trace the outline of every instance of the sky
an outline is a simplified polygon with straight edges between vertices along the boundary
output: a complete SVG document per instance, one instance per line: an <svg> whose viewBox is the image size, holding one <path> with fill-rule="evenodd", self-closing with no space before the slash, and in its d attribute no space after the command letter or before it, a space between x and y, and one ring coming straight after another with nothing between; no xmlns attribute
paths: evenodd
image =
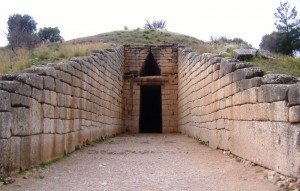
<svg viewBox="0 0 300 191"><path fill-rule="evenodd" d="M5 46L7 43L5 32L7 32L7 22L9 15L17 14L28 14L38 23L37 28L50 27L59 27L61 34L65 40L94 35L105 32L119 30L123 30L125 25L130 29L143 28L146 19L151 20L166 20L166 27L168 31L176 32L192 36L205 41L209 41L211 36L216 37L225 36L229 38L241 38L253 45L254 47L258 47L263 35L270 33L276 29L274 25L275 20L274 13L281 0L179 0L81 0L0 0L0 46ZM289 0L290 4L294 6L299 13L298 18L300 18L300 0Z"/></svg>

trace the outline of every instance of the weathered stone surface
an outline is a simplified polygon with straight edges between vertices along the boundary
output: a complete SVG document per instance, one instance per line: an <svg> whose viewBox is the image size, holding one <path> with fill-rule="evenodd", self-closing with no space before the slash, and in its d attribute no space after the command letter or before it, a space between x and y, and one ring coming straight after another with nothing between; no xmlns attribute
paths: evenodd
<svg viewBox="0 0 300 191"><path fill-rule="evenodd" d="M295 126L293 128L289 128L290 125L287 123L275 122L254 122L250 121L246 122L239 121L241 122L235 122L233 130L231 133L230 151L234 154L246 159L254 162L261 165L275 170L286 175L295 176L299 173L297 168L294 168L293 164L297 164L295 162L294 154L297 152L295 148L296 146L294 143L296 140L300 129ZM288 163L285 161L290 161Z"/></svg>
<svg viewBox="0 0 300 191"><path fill-rule="evenodd" d="M11 106L16 107L25 107L29 108L31 104L32 98L31 98L24 96L14 93L11 93Z"/></svg>
<svg viewBox="0 0 300 191"><path fill-rule="evenodd" d="M27 84L31 86L39 89L43 89L43 78L40 76L33 73L21 73L12 75L9 74L3 75L2 79L4 80L13 81L13 80L21 82Z"/></svg>
<svg viewBox="0 0 300 191"><path fill-rule="evenodd" d="M13 81L0 81L0 90L5 90L12 93L16 93L21 95L28 96L28 97L31 96L31 88L30 86L19 82Z"/></svg>
<svg viewBox="0 0 300 191"><path fill-rule="evenodd" d="M47 76L43 76L44 80L43 78L44 85L43 83L44 89L55 91L53 90L55 90L55 81L53 77Z"/></svg>
<svg viewBox="0 0 300 191"><path fill-rule="evenodd" d="M291 86L290 87L288 91L288 101L290 106L296 105L300 105L300 84L296 84Z"/></svg>
<svg viewBox="0 0 300 191"><path fill-rule="evenodd" d="M0 112L5 111L10 111L11 109L11 105L10 94L8 92L4 91L1 91L0 89Z"/></svg>
<svg viewBox="0 0 300 191"><path fill-rule="evenodd" d="M12 113L10 112L0 112L0 139L6 139L11 137L11 131L13 123L12 122Z"/></svg>
<svg viewBox="0 0 300 191"><path fill-rule="evenodd" d="M239 62L235 65L235 69L239 69L252 67L254 66L250 63L246 62Z"/></svg>
<svg viewBox="0 0 300 191"><path fill-rule="evenodd" d="M41 162L41 136L39 135L30 135L32 136L21 137L21 152L20 167L23 169L29 168Z"/></svg>
<svg viewBox="0 0 300 191"><path fill-rule="evenodd" d="M54 154L54 140L55 135L51 134L43 134L40 139L41 145L41 161L48 162L46 161L50 161L54 159L55 159Z"/></svg>
<svg viewBox="0 0 300 191"><path fill-rule="evenodd" d="M258 77L263 75L263 71L259 68L253 67L249 68L245 68L239 69L235 71L233 77L233 81L238 81L244 79L249 79L254 77Z"/></svg>
<svg viewBox="0 0 300 191"><path fill-rule="evenodd" d="M223 77L225 75L234 71L235 71L235 65L238 63L237 60L232 59L228 59L224 58L221 60L220 67L219 78Z"/></svg>
<svg viewBox="0 0 300 191"><path fill-rule="evenodd" d="M263 85L259 88L258 93L258 102L269 102L282 101L287 100L287 93L289 89L289 85L274 84L271 84L267 85Z"/></svg>
<svg viewBox="0 0 300 191"><path fill-rule="evenodd" d="M23 136L26 135L37 134L42 132L43 123L42 122L42 114L43 116L41 105L37 102L32 100L32 104L30 108L21 107L13 108L12 112L13 118L12 136L13 135Z"/></svg>
<svg viewBox="0 0 300 191"><path fill-rule="evenodd" d="M24 70L24 72L37 74L41 76L52 76L53 78L57 78L56 70L52 67L51 68L49 64L48 66L36 67L38 66L33 66L29 68Z"/></svg>
<svg viewBox="0 0 300 191"><path fill-rule="evenodd" d="M285 74L266 74L266 75L262 77L262 82L265 84L288 84L297 82L297 79L295 77Z"/></svg>
<svg viewBox="0 0 300 191"><path fill-rule="evenodd" d="M43 133L47 134L51 133L51 134L55 133L55 119L52 119L44 118L43 122L44 124L43 129Z"/></svg>
<svg viewBox="0 0 300 191"><path fill-rule="evenodd" d="M0 151L1 155L0 160L0 174L3 175L9 175L9 173L15 170L19 169L20 165L20 142L21 138L19 137L12 137L9 139L0 139Z"/></svg>
<svg viewBox="0 0 300 191"><path fill-rule="evenodd" d="M55 111L54 106L46 104L43 104L43 113L45 118L55 118Z"/></svg>
<svg viewBox="0 0 300 191"><path fill-rule="evenodd" d="M18 108L13 108L12 112L13 116L13 122L12 135L29 135L31 134L30 123L29 124L30 117L30 113L28 108L22 107L16 107Z"/></svg>
<svg viewBox="0 0 300 191"><path fill-rule="evenodd" d="M289 122L294 123L300 123L300 105L298 105L296 106L290 107L289 112Z"/></svg>
<svg viewBox="0 0 300 191"><path fill-rule="evenodd" d="M232 52L234 52L234 58L238 59L239 60L246 60L251 58L255 56L256 56L257 52L257 50L255 49L236 49Z"/></svg>
<svg viewBox="0 0 300 191"><path fill-rule="evenodd" d="M257 55L263 58L270 59L274 59L274 58L271 53L267 50L263 49L259 49L257 52Z"/></svg>

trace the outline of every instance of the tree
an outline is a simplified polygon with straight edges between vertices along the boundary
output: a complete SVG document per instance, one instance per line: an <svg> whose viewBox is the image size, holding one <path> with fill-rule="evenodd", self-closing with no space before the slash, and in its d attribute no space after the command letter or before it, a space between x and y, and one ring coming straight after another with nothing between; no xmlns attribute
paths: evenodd
<svg viewBox="0 0 300 191"><path fill-rule="evenodd" d="M297 12L295 7L291 8L290 10L290 5L287 0L285 3L280 2L280 6L277 8L277 12L274 14L276 18L276 22L275 23L277 30L277 32L273 32L272 34L268 34L263 37L260 46L261 48L266 49L272 52L279 53L287 55L293 55L294 51L299 51L300 49L300 20L296 18L297 16Z"/></svg>
<svg viewBox="0 0 300 191"><path fill-rule="evenodd" d="M269 50L270 52L279 53L279 48L278 43L279 45L279 39L280 37L278 33L276 32L272 32L274 33L264 35L262 38L260 45L260 48L263 49Z"/></svg>
<svg viewBox="0 0 300 191"><path fill-rule="evenodd" d="M274 14L276 18L276 20L275 24L278 31L278 32L289 33L291 30L296 28L300 26L300 20L295 18L297 17L297 14L296 7L294 6L290 11L290 5L287 0L285 3L280 2L280 6L277 8L277 12L275 13Z"/></svg>
<svg viewBox="0 0 300 191"><path fill-rule="evenodd" d="M39 30L38 35L40 41L45 42L45 41L56 42L63 41L63 39L60 35L60 29L59 31L58 27L53 28L51 27L44 27L44 28Z"/></svg>
<svg viewBox="0 0 300 191"><path fill-rule="evenodd" d="M165 29L166 27L166 22L165 20L161 20L157 21L156 20L151 23L147 20L146 21L144 28L145 29L150 30Z"/></svg>
<svg viewBox="0 0 300 191"><path fill-rule="evenodd" d="M8 26L8 32L7 37L9 44L11 47L13 49L17 47L23 47L30 48L34 47L37 43L37 37L35 33L36 31L36 27L37 23L35 22L31 16L27 15L13 14L15 15L10 16L7 22Z"/></svg>

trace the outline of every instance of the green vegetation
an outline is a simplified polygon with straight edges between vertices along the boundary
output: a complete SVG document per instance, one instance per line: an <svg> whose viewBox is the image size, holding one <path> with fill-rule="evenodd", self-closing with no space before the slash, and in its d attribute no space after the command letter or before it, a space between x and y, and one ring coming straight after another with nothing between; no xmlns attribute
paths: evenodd
<svg viewBox="0 0 300 191"><path fill-rule="evenodd" d="M250 61L256 66L258 66L262 68L264 72L282 73L287 74L293 75L297 77L300 77L300 58L295 58L290 56L280 55L275 55L275 59L273 60L269 60L261 58L254 58Z"/></svg>
<svg viewBox="0 0 300 191"><path fill-rule="evenodd" d="M261 48L266 49L272 52L277 53L288 55L293 55L295 50L296 51L300 51L300 20L296 18L297 14L296 7L291 8L289 3L290 2L286 1L284 3L280 2L280 5L274 15L275 15L276 19L275 26L276 24L277 31L273 31L271 34L267 34L262 38L260 46Z"/></svg>
<svg viewBox="0 0 300 191"><path fill-rule="evenodd" d="M13 51L8 48L4 48L0 49L0 74L8 73L12 73L19 72L33 65L43 65L49 63L56 63L64 59L68 59L72 57L82 56L85 55L89 55L93 50L98 49L108 48L110 45L101 42L95 43L92 42L88 44L87 43L81 44L68 44L64 43L62 44L52 43L48 43L42 44L35 48L30 50L24 48L20 48Z"/></svg>
<svg viewBox="0 0 300 191"><path fill-rule="evenodd" d="M43 65L49 63L56 63L69 58L74 57L88 55L93 51L91 50L113 47L124 44L149 45L169 44L176 43L192 49L201 54L207 52L218 54L220 54L225 57L232 56L233 54L233 50L240 46L240 42L244 43L244 41L237 39L231 41L223 37L219 39L215 39L211 42L204 42L192 37L171 32L164 31L135 29L135 30L117 31L76 39L59 44L60 43L44 43L31 50L25 49L17 49L14 53L11 49L5 48L0 49L0 74L18 72L33 65ZM275 60L266 60L258 58L254 58L252 61L254 65L262 67L266 71L291 74L300 77L299 58L294 58L290 56L275 55L274 54Z"/></svg>
<svg viewBox="0 0 300 191"><path fill-rule="evenodd" d="M135 29L137 30L132 30L116 31L107 33L103 33L98 35L88 37L80 38L66 42L67 43L77 44L80 43L101 42L106 43L114 43L118 45L127 44L141 44L152 45L167 44L178 43L178 44L197 49L200 46L206 44L202 41L196 38L176 33L164 31Z"/></svg>

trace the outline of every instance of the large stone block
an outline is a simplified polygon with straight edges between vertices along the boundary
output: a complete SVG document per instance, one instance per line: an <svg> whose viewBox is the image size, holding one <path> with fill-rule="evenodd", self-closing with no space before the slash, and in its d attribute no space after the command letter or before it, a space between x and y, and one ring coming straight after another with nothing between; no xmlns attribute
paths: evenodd
<svg viewBox="0 0 300 191"><path fill-rule="evenodd" d="M43 90L35 89L37 88L32 88L32 98L36 100L41 103L43 100L42 101L43 97Z"/></svg>
<svg viewBox="0 0 300 191"><path fill-rule="evenodd" d="M51 119L55 118L55 111L54 106L46 104L43 104L43 114L45 115L42 115L46 118L53 118Z"/></svg>
<svg viewBox="0 0 300 191"><path fill-rule="evenodd" d="M258 164L276 171L289 176L299 176L299 165L297 155L297 147L300 147L297 144L299 137L300 129L299 125L297 126L292 126L288 123L278 122L269 122L247 121L234 121L234 127L230 135L230 151L234 154Z"/></svg>
<svg viewBox="0 0 300 191"><path fill-rule="evenodd" d="M41 137L41 161L44 162L50 161L54 159L54 139L55 135L51 134L42 134Z"/></svg>
<svg viewBox="0 0 300 191"><path fill-rule="evenodd" d="M31 88L30 86L23 83L18 82L14 81L0 81L0 90L4 90L12 93L16 93L22 95L30 97L32 92L31 93Z"/></svg>
<svg viewBox="0 0 300 191"><path fill-rule="evenodd" d="M42 103L45 103L55 106L57 105L57 96L56 92L47 90L44 90L43 92Z"/></svg>
<svg viewBox="0 0 300 191"><path fill-rule="evenodd" d="M52 133L51 134L55 133L55 119L52 119L44 118L43 122L44 124L43 129L43 133L48 134Z"/></svg>
<svg viewBox="0 0 300 191"><path fill-rule="evenodd" d="M287 100L287 94L289 87L289 85L273 84L269 84L267 85L263 85L259 88L258 93L258 102L270 102L283 101Z"/></svg>
<svg viewBox="0 0 300 191"><path fill-rule="evenodd" d="M11 106L16 107L25 107L29 108L31 104L32 100L33 99L25 96L23 96L15 93L11 93Z"/></svg>
<svg viewBox="0 0 300 191"><path fill-rule="evenodd" d="M20 142L21 138L19 137L12 137L8 139L0 139L0 151L1 155L0 160L0 175L7 176L12 172L15 170L18 170L20 166Z"/></svg>
<svg viewBox="0 0 300 191"><path fill-rule="evenodd" d="M74 151L76 146L79 145L79 133L78 131L76 132L68 133L67 148L67 152L69 153Z"/></svg>
<svg viewBox="0 0 300 191"><path fill-rule="evenodd" d="M284 122L288 122L289 118L289 108L287 106L287 102L285 101L280 101L278 102L274 102L270 104L270 108L268 112L269 114L269 119L272 121Z"/></svg>
<svg viewBox="0 0 300 191"><path fill-rule="evenodd" d="M270 120L270 114L269 116L270 106L272 104L268 103L256 103L258 104L253 104L253 112L254 116L253 120L260 121L266 121Z"/></svg>
<svg viewBox="0 0 300 191"><path fill-rule="evenodd" d="M224 130L219 130L218 133L219 141L218 148L224 150L229 150L230 133L228 130L226 130L222 129Z"/></svg>
<svg viewBox="0 0 300 191"><path fill-rule="evenodd" d="M43 76L44 80L43 80L44 82L43 87L44 85L44 89L52 91L56 90L55 89L55 79L49 76Z"/></svg>
<svg viewBox="0 0 300 191"><path fill-rule="evenodd" d="M0 139L2 139L6 138L6 139L11 137L11 131L13 123L12 121L13 119L11 112L0 112Z"/></svg>
<svg viewBox="0 0 300 191"><path fill-rule="evenodd" d="M5 91L1 91L0 89L0 112L3 111L10 111L11 109L11 102L10 93L9 93Z"/></svg>
<svg viewBox="0 0 300 191"><path fill-rule="evenodd" d="M30 111L28 108L22 107L16 107L18 108L13 108L12 112L13 118L13 120L12 135L29 135L33 133L31 133L30 124Z"/></svg>
<svg viewBox="0 0 300 191"><path fill-rule="evenodd" d="M63 154L66 154L65 136L65 135L66 134L55 134L54 137L54 143L53 158L59 158L65 155Z"/></svg>
<svg viewBox="0 0 300 191"><path fill-rule="evenodd" d="M298 106L299 105L291 107L290 106L289 113L289 122L294 123L300 123L300 105Z"/></svg>
<svg viewBox="0 0 300 191"><path fill-rule="evenodd" d="M233 81L238 81L244 79L249 79L255 77L259 77L263 75L263 70L262 72L261 68L257 68L253 67L254 68L250 67L252 68L245 68L239 69L235 71L233 77Z"/></svg>
<svg viewBox="0 0 300 191"><path fill-rule="evenodd" d="M13 108L12 112L13 118L13 123L12 134L15 135L21 135L21 136L34 134L38 134L42 132L43 126L42 119L43 121L42 110L41 106L38 102L34 101L33 101L30 108L21 107Z"/></svg>
<svg viewBox="0 0 300 191"><path fill-rule="evenodd" d="M288 101L290 106L296 105L300 105L300 85L299 83L291 86L290 87L288 91Z"/></svg>
<svg viewBox="0 0 300 191"><path fill-rule="evenodd" d="M14 81L19 81L19 82L27 84L38 89L43 89L43 78L40 76L34 73L18 73L20 74L13 75L7 74L9 75L5 75L1 78L4 80L7 80L11 81L16 80Z"/></svg>
<svg viewBox="0 0 300 191"><path fill-rule="evenodd" d="M32 136L21 137L21 154L20 165L22 169L26 169L39 164L41 161L41 136L39 135L30 135Z"/></svg>
<svg viewBox="0 0 300 191"><path fill-rule="evenodd" d="M262 83L267 84L287 84L294 83L298 80L294 77L286 74L266 74L262 79Z"/></svg>

